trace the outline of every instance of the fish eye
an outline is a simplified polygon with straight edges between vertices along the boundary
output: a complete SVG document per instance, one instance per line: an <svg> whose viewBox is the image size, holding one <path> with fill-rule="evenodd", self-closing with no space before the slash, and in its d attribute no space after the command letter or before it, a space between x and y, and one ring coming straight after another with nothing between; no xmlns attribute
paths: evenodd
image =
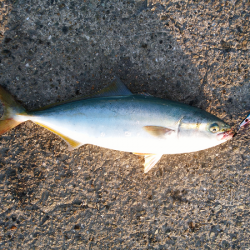
<svg viewBox="0 0 250 250"><path fill-rule="evenodd" d="M211 123L210 129L209 127L210 132L215 133L219 131L219 125L217 123L213 123L212 125Z"/></svg>

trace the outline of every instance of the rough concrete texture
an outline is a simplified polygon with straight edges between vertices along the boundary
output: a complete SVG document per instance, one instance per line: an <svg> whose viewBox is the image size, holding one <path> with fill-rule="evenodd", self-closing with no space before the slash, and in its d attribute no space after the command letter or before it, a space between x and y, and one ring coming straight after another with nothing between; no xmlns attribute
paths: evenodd
<svg viewBox="0 0 250 250"><path fill-rule="evenodd" d="M91 145L87 145L68 153L65 143L57 136L30 122L26 122L0 137L0 249L250 249L250 219L249 176L250 156L249 143L250 133L249 129L242 131L229 142L211 149L190 154L164 156L154 169L147 174L143 174L143 158L129 153L110 150ZM250 110L249 75L250 24L250 5L248 0L217 1L211 0L172 0L122 0L25 1L21 0L4 1L0 0L0 40L0 85L4 87L29 110L74 97L92 93L106 86L114 75L118 75L133 93L146 92L161 98L168 98L199 107L219 117L231 125L238 125Z"/></svg>

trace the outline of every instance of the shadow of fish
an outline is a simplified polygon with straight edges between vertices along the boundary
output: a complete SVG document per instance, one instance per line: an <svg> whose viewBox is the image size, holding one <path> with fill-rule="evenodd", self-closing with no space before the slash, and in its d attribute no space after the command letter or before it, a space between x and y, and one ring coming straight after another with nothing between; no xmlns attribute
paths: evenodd
<svg viewBox="0 0 250 250"><path fill-rule="evenodd" d="M0 87L0 98L5 108L4 114L0 122L0 135L21 123L30 120L58 135L65 140L68 145L70 150L77 148L85 144L92 144L107 148L123 151L132 152L135 154L144 156L145 160L144 167L144 173L149 172L160 159L163 154L175 154L192 152L209 148L225 142L233 137L233 132L231 127L215 116L195 107L172 101L145 95L133 95L118 78L106 88L90 98L76 99L69 102L48 106L42 109L29 112L16 102L10 94Z"/></svg>

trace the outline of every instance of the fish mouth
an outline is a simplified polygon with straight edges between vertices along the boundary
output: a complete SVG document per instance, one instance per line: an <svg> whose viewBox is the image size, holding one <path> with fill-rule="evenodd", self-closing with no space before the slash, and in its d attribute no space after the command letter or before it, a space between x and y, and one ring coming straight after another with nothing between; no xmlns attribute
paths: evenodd
<svg viewBox="0 0 250 250"><path fill-rule="evenodd" d="M234 133L233 129L230 129L230 130L220 133L217 134L217 139L220 140L226 141L229 140L234 136L235 132Z"/></svg>

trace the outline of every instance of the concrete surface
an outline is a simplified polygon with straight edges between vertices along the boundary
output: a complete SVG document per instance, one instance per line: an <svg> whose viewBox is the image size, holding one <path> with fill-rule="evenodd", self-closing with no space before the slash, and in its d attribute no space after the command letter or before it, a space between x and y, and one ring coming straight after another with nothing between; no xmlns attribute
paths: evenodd
<svg viewBox="0 0 250 250"><path fill-rule="evenodd" d="M58 137L30 122L26 122L0 137L0 249L250 249L250 219L249 176L250 172L249 129L242 131L230 141L220 146L196 153L170 156L165 155L153 170L143 175L142 157L89 145L84 146L72 152L68 152L65 144ZM6 88L29 110L74 97L94 92L106 86L114 75L118 75L133 93L147 92L158 97L168 98L199 107L236 126L250 112L249 74L250 24L250 5L248 0L224 1L203 0L199 1L139 0L120 1L116 0L30 1L16 0L8 1L0 0L0 40L0 85Z"/></svg>

